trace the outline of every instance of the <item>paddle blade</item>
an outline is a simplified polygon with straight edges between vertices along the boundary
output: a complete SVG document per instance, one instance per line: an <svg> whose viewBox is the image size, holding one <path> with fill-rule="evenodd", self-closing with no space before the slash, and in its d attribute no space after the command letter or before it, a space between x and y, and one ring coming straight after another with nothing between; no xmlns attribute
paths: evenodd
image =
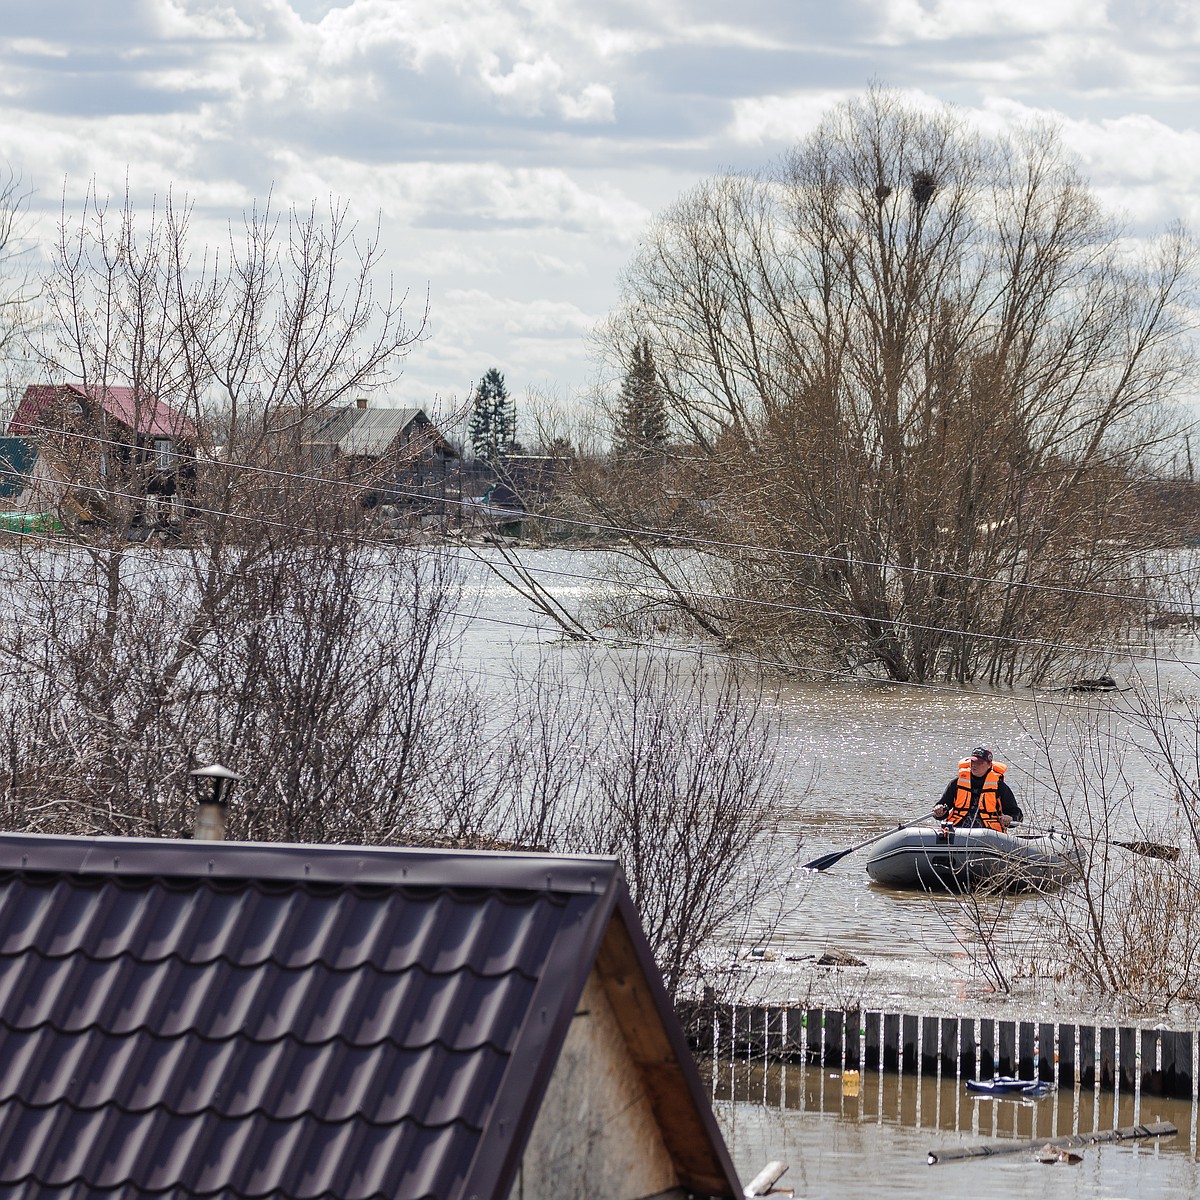
<svg viewBox="0 0 1200 1200"><path fill-rule="evenodd" d="M802 869L809 870L822 871L834 865L852 851L844 850L825 854L807 863L802 865Z"/></svg>

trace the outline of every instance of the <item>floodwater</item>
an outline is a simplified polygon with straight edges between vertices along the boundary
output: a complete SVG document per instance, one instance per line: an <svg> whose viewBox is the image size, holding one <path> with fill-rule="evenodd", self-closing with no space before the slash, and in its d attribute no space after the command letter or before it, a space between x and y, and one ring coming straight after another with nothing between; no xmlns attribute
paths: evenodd
<svg viewBox="0 0 1200 1200"><path fill-rule="evenodd" d="M833 981L848 1006L870 990L874 1008L947 1014L988 1005L991 984L969 949L974 927L960 900L898 894L869 883L860 851L820 874L798 870L799 865L829 850L843 849L928 813L964 754L980 742L995 748L1031 826L1052 826L1063 779L1068 793L1106 772L1114 794L1129 794L1113 813L1116 835L1144 838L1170 810L1167 788L1124 724L1112 740L1110 714L1124 698L1049 690L1040 693L783 681L778 698L788 792L780 858L786 865L775 885L781 911L761 939L748 982L775 1001L804 997L813 980L813 959L830 949L846 950L868 964ZM845 1095L839 1074L820 1069L743 1064L718 1070L713 1081L715 1106L744 1181L774 1158L793 1164L780 1184L812 1197L971 1195L975 1200L1200 1195L1195 1111L1185 1103L1128 1097L1115 1107L1110 1096L1066 1092L1038 1102L971 1098L959 1082L864 1076L858 1097ZM510 662L579 652L527 603L478 565L469 568L467 603L474 615L464 626L461 667L499 686ZM1171 1120L1182 1132L1170 1141L1091 1147L1078 1165L1041 1165L1024 1154L927 1166L928 1151L937 1147L1006 1138L1046 1138L1161 1119ZM535 551L522 556L556 600L570 607L585 600L605 559L585 552ZM1157 668L1179 695L1199 693L1200 650L1184 642ZM1036 938L1043 899L1009 901L997 917L999 933ZM1113 664L1108 673L1126 680L1145 664ZM1116 765L1099 746L1124 748L1124 761ZM1019 1015L1049 1019L1059 1014L1045 1009Z"/></svg>
<svg viewBox="0 0 1200 1200"><path fill-rule="evenodd" d="M1105 740L1111 711L1123 697L1022 689L1006 691L798 681L783 679L777 701L783 740L781 760L788 779L780 858L790 866L778 879L779 912L772 912L766 944L788 988L786 960L804 961L833 947L916 976L937 964L939 977L970 971L962 945L972 919L958 900L895 893L871 883L864 870L866 851L851 854L825 873L795 869L824 852L847 848L929 813L965 753L982 742L1009 764L1008 780L1025 812L1026 826L1053 827L1058 803L1049 768L1071 788L1080 782L1074 760L1084 755L1089 776L1100 770L1093 739ZM525 600L464 553L468 582L464 608L475 614L463 627L461 668L482 673L480 687L501 686L510 663L583 653ZM1169 810L1167 787L1155 774L1151 759L1129 744L1129 728L1122 726L1109 744L1126 752L1120 769L1131 796L1114 810L1114 836L1142 839ZM557 602L577 608L602 581L607 556L594 552L523 551L522 558ZM1161 672L1174 690L1200 694L1200 648L1189 642ZM1000 918L999 933L1018 939L1037 927L1040 899L1008 901ZM1132 675L1137 663L1109 668L1118 680ZM635 653L619 644L606 651L614 655Z"/></svg>
<svg viewBox="0 0 1200 1200"><path fill-rule="evenodd" d="M841 1073L816 1067L727 1064L717 1069L713 1081L714 1107L741 1179L748 1182L771 1160L789 1164L777 1187L794 1187L797 1197L855 1200L870 1192L900 1200L934 1194L978 1200L1137 1200L1196 1195L1200 1187L1194 1108L1186 1102L1081 1091L1054 1092L1039 1101L974 1097L959 1081L863 1072L857 1092L845 1087ZM1177 1136L1074 1148L1080 1163L1042 1163L1028 1151L929 1164L929 1155L969 1146L1033 1143L1040 1147L1057 1138L1165 1121L1179 1129Z"/></svg>

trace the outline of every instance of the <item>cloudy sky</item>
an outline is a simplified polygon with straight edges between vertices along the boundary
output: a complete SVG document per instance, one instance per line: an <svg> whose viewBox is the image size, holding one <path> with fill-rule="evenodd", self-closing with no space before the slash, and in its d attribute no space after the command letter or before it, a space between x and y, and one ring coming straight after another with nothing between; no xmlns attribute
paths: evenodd
<svg viewBox="0 0 1200 1200"><path fill-rule="evenodd" d="M1200 5L1193 0L672 0L347 0L121 0L0 0L0 155L24 176L44 233L51 232L63 200L76 205L93 178L99 190L146 203L170 187L191 197L213 233L260 196L305 203L338 195L368 224L380 214L388 264L418 310L429 295L429 335L408 360L391 402L444 408L462 400L485 368L499 366L518 397L532 386L569 399L596 377L586 334L616 300L618 275L651 216L694 182L723 169L764 165L813 126L825 109L873 81L960 106L992 128L1040 114L1054 116L1099 192L1141 229L1181 217L1200 229Z"/></svg>

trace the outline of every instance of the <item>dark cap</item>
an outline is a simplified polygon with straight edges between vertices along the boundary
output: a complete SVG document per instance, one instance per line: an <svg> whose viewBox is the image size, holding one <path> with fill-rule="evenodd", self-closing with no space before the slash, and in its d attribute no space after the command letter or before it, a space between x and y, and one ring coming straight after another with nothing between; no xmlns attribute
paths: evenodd
<svg viewBox="0 0 1200 1200"><path fill-rule="evenodd" d="M992 761L993 755L989 749L983 746L976 746L971 753L971 758L977 758L984 759L988 761Z"/></svg>

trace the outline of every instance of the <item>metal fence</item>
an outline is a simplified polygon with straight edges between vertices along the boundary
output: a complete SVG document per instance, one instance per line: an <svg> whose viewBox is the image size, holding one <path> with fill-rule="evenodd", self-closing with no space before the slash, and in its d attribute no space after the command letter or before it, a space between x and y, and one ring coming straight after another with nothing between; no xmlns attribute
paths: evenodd
<svg viewBox="0 0 1200 1200"><path fill-rule="evenodd" d="M1063 1089L1105 1090L1197 1101L1197 1031L1065 1022L998 1020L992 1018L927 1016L882 1011L794 1006L718 1005L686 1014L698 1049L716 1059L733 1057L816 1064L841 1070L850 1069L985 1080L998 1075L1049 1082Z"/></svg>

